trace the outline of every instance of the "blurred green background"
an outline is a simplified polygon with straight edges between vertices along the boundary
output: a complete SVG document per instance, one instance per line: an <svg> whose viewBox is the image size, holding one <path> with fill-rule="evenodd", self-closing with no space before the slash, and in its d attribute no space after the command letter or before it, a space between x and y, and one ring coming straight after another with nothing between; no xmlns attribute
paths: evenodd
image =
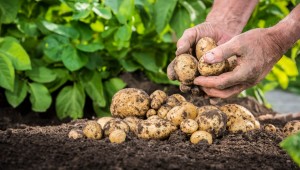
<svg viewBox="0 0 300 170"><path fill-rule="evenodd" d="M0 27L1 31L0 42L0 88L5 89L5 95L9 103L14 107L19 106L28 96L32 105L32 110L39 112L45 112L51 104L55 104L57 115L60 119L68 117L75 118L83 118L83 110L87 97L92 98L94 110L98 117L108 112L109 103L113 94L127 85L119 77L119 73L126 72L142 71L152 82L167 84L179 84L167 79L166 68L169 62L173 59L176 48L176 41L182 34L184 30L204 21L212 5L212 0L72 0L10 0L8 1L0 1ZM300 94L300 83L298 71L300 61L299 57L300 49L299 41L275 66L265 80L256 86L243 92L241 96L254 96L259 102L267 104L264 98L264 93L279 87ZM300 0L286 1L282 0L261 0L249 21L244 31L254 28L270 27L285 17Z"/></svg>

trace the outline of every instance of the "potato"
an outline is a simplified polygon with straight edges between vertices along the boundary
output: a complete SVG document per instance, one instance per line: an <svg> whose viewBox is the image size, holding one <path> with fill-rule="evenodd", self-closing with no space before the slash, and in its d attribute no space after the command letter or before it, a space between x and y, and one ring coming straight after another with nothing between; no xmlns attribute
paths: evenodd
<svg viewBox="0 0 300 170"><path fill-rule="evenodd" d="M199 73L197 69L198 63L197 59L195 58L191 55L187 54L181 54L174 59L174 70L178 78L178 79L182 84L189 85L193 84L194 79L199 75Z"/></svg>
<svg viewBox="0 0 300 170"><path fill-rule="evenodd" d="M144 117L147 111L149 110L150 106L150 98L148 94L144 91L140 89L131 88L127 88L119 91L113 96L112 101L110 108L111 114L116 117L124 118L128 116L133 116Z"/></svg>
<svg viewBox="0 0 300 170"><path fill-rule="evenodd" d="M171 107L178 106L182 104L182 103L186 101L186 100L182 95L178 94L174 94L172 95L167 98L166 105L170 106Z"/></svg>
<svg viewBox="0 0 300 170"><path fill-rule="evenodd" d="M205 76L217 76L227 71L228 67L228 62L227 60L217 63L209 64L211 63L205 63L203 58L200 58L198 64L198 70L200 74L200 75Z"/></svg>
<svg viewBox="0 0 300 170"><path fill-rule="evenodd" d="M146 114L147 119L149 117L157 114L156 110L152 109L149 109Z"/></svg>
<svg viewBox="0 0 300 170"><path fill-rule="evenodd" d="M237 104L227 104L220 107L218 108L227 115L227 127L228 127L234 122L238 119L242 118L242 119L250 121L253 124L255 124L255 118L251 112L249 110L242 106Z"/></svg>
<svg viewBox="0 0 300 170"><path fill-rule="evenodd" d="M112 117L102 117L98 119L97 122L99 125L100 123L101 128L104 129L104 125L109 121L115 118Z"/></svg>
<svg viewBox="0 0 300 170"><path fill-rule="evenodd" d="M191 91L192 87L191 85L187 85L180 83L180 84L179 88L181 92L186 93L190 91Z"/></svg>
<svg viewBox="0 0 300 170"><path fill-rule="evenodd" d="M191 119L195 119L197 116L197 108L193 103L189 102L185 101L187 102L184 102L180 105L186 109L184 110L188 113L186 114L189 114Z"/></svg>
<svg viewBox="0 0 300 170"><path fill-rule="evenodd" d="M160 120L163 119L158 116L158 115L155 115L148 117L147 120L156 120L154 121L158 120Z"/></svg>
<svg viewBox="0 0 300 170"><path fill-rule="evenodd" d="M214 110L217 109L218 111L218 107L211 105L207 105L199 107L197 109L197 115L199 115L206 111L210 110Z"/></svg>
<svg viewBox="0 0 300 170"><path fill-rule="evenodd" d="M202 141L204 141L208 143L208 144L212 144L213 139L211 134L205 131L200 131L202 130L198 131L197 131L192 134L190 138L191 143L196 144Z"/></svg>
<svg viewBox="0 0 300 170"><path fill-rule="evenodd" d="M178 126L180 126L181 122L185 119L192 119L193 116L194 118L194 114L193 112L189 112L186 108L187 107L181 106L176 106L174 107L167 113L166 120L170 121L173 125Z"/></svg>
<svg viewBox="0 0 300 170"><path fill-rule="evenodd" d="M113 143L123 143L126 139L126 133L122 130L114 130L114 131L110 133L109 138L110 142Z"/></svg>
<svg viewBox="0 0 300 170"><path fill-rule="evenodd" d="M244 133L255 129L255 128L254 124L250 121L245 119L240 118L238 119L231 124L228 129L229 132L232 133L244 132Z"/></svg>
<svg viewBox="0 0 300 170"><path fill-rule="evenodd" d="M200 60L201 57L208 51L216 47L217 47L217 45L215 41L211 38L207 37L204 37L202 38L197 42L196 47L196 55L198 60Z"/></svg>
<svg viewBox="0 0 300 170"><path fill-rule="evenodd" d="M83 132L81 130L77 129L73 129L68 133L68 137L74 139L78 139L83 138Z"/></svg>
<svg viewBox="0 0 300 170"><path fill-rule="evenodd" d="M109 134L115 130L119 129L120 130L125 130L123 131L127 133L128 131L129 133L130 128L128 124L124 121L122 119L116 118L114 119L113 119L107 122L104 127L104 132L105 136L109 136Z"/></svg>
<svg viewBox="0 0 300 170"><path fill-rule="evenodd" d="M283 128L283 132L285 136L289 136L297 133L300 132L300 120L292 120L294 121L290 121L286 123L286 124Z"/></svg>
<svg viewBox="0 0 300 170"><path fill-rule="evenodd" d="M181 122L180 127L181 131L187 134L191 134L198 130L198 124L195 120L191 119L186 119Z"/></svg>
<svg viewBox="0 0 300 170"><path fill-rule="evenodd" d="M265 125L264 126L264 130L269 132L276 133L276 131L277 131L275 126L271 124L267 124Z"/></svg>
<svg viewBox="0 0 300 170"><path fill-rule="evenodd" d="M226 71L230 71L235 70L233 69L237 66L238 62L237 64L237 58L235 55L227 59L228 62L226 62L227 65L226 68L227 66Z"/></svg>
<svg viewBox="0 0 300 170"><path fill-rule="evenodd" d="M129 117L127 117L122 120L126 123L127 123L127 124L129 127L130 131L135 133L136 131L138 122L142 120L143 119L136 118L138 117L131 116Z"/></svg>
<svg viewBox="0 0 300 170"><path fill-rule="evenodd" d="M139 138L146 139L163 139L169 137L169 136L173 131L177 129L176 127L171 124L172 123L168 121L160 118L155 118L153 119L143 120L138 123L137 133L136 134Z"/></svg>
<svg viewBox="0 0 300 170"><path fill-rule="evenodd" d="M195 119L199 126L199 130L206 131L216 136L217 137L223 135L224 131L226 130L226 126L227 118L226 114L221 111L217 109L212 109L214 110L209 110L205 111L201 114L197 114L199 115Z"/></svg>
<svg viewBox="0 0 300 170"><path fill-rule="evenodd" d="M100 125L101 124L99 124L95 121L88 121L86 125L83 129L83 133L87 138L94 139L101 139L102 135L102 129Z"/></svg>
<svg viewBox="0 0 300 170"><path fill-rule="evenodd" d="M255 129L260 129L260 122L257 120L255 120L254 125Z"/></svg>
<svg viewBox="0 0 300 170"><path fill-rule="evenodd" d="M162 104L166 102L168 96L167 95L164 91L160 90L158 90L154 91L150 96L151 102L150 106L151 104L151 108L155 109L155 110L159 109L162 105Z"/></svg>
<svg viewBox="0 0 300 170"><path fill-rule="evenodd" d="M173 107L166 105L161 106L158 110L157 113L157 115L161 118L165 118L167 114L172 108Z"/></svg>

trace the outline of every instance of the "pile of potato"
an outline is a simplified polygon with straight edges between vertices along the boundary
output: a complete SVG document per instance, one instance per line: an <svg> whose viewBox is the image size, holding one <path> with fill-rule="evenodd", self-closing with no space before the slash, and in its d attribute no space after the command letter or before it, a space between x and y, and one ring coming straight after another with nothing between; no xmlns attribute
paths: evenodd
<svg viewBox="0 0 300 170"><path fill-rule="evenodd" d="M175 94L168 96L164 91L158 90L154 91L150 96L141 89L127 88L121 90L114 95L110 109L113 117L104 117L100 118L96 121L92 120L87 122L85 126L82 130L78 129L72 129L69 133L69 138L77 139L85 137L98 140L107 137L113 143L121 143L126 141L126 136L129 132L133 132L138 138L145 139L164 139L169 137L172 132L179 129L190 137L190 141L195 144L203 141L212 144L214 139L221 137L227 132L230 133L248 132L256 129L260 129L260 123L255 118L249 110L242 106L237 104L228 104L221 106L217 106L209 105L198 107L187 101L181 94ZM296 133L300 130L300 121L291 121L282 129L286 136ZM278 131L274 125L268 124L263 127L264 130L272 133Z"/></svg>

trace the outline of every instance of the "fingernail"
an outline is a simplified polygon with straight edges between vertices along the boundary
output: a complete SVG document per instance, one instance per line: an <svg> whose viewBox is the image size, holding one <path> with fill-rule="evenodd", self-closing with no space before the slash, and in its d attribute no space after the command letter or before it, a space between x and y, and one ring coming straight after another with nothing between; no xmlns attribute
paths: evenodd
<svg viewBox="0 0 300 170"><path fill-rule="evenodd" d="M215 59L214 55L212 54L214 53L208 52L210 53L206 53L204 57L204 60L208 62L213 62Z"/></svg>

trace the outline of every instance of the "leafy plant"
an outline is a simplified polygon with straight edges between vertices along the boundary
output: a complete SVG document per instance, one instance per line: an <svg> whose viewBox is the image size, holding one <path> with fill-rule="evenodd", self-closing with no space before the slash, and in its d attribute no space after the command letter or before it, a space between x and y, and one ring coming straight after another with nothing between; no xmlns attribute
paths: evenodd
<svg viewBox="0 0 300 170"><path fill-rule="evenodd" d="M300 166L300 133L296 133L298 134L292 135L286 138L280 143L280 147L287 151L287 152L293 160L294 162L298 164L299 168Z"/></svg>

